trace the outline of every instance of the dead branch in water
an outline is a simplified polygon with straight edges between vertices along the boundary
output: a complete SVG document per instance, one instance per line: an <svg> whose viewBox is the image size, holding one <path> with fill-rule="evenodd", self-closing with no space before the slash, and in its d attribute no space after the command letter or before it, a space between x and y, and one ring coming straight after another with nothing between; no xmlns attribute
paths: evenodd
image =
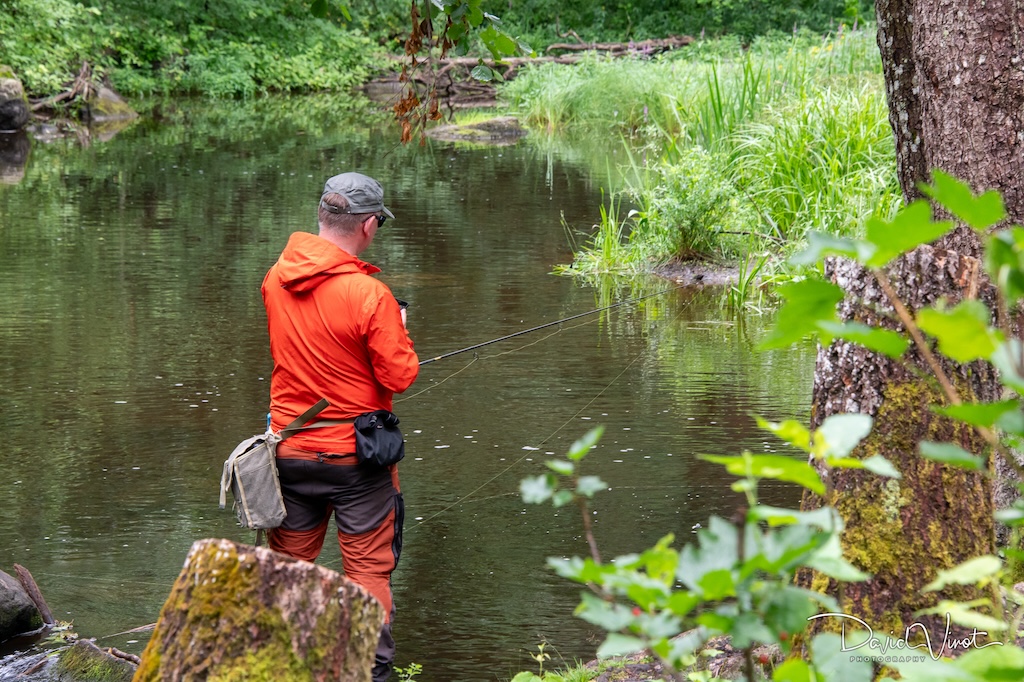
<svg viewBox="0 0 1024 682"><path fill-rule="evenodd" d="M15 564L14 569L17 577L22 586L40 613L46 625L51 626L55 623L54 618L34 579L29 571L21 565Z"/></svg>

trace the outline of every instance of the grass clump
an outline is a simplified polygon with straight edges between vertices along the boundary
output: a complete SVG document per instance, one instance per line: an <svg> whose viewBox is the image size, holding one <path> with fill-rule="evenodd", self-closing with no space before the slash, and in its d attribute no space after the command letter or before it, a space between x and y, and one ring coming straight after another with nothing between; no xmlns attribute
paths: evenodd
<svg viewBox="0 0 1024 682"><path fill-rule="evenodd" d="M602 221L567 271L582 273L645 270L673 259L733 259L740 254L770 249L782 257L800 247L810 227L848 236L872 213L888 216L900 202L894 167L894 149L882 84L880 59L872 30L844 31L823 38L803 32L783 38L762 37L740 52L734 40L699 42L694 48L651 60L587 60L576 68L549 64L529 70L503 88L504 95L530 126L553 132L570 130L619 138L632 151L624 188L602 208ZM638 208L627 212L620 210L624 198Z"/></svg>

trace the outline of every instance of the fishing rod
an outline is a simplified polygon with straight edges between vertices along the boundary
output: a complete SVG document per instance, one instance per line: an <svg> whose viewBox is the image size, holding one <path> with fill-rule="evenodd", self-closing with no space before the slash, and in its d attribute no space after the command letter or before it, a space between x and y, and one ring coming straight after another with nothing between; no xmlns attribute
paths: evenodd
<svg viewBox="0 0 1024 682"><path fill-rule="evenodd" d="M434 362L520 336L587 316L671 292L687 285L681 285L653 293L629 299L557 320L480 343L418 362L420 366Z"/></svg>

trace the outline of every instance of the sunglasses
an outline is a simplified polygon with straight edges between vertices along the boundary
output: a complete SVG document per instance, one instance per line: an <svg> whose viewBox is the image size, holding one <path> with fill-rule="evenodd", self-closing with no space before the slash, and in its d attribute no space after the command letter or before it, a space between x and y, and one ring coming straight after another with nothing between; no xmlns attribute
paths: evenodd
<svg viewBox="0 0 1024 682"><path fill-rule="evenodd" d="M374 216L377 220L377 227L378 229L383 226L387 219L387 216L382 214L375 214Z"/></svg>

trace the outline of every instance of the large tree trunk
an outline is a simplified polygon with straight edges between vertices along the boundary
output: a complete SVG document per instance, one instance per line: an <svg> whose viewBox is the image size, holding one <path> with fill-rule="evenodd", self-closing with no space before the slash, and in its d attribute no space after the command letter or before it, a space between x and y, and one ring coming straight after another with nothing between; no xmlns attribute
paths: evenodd
<svg viewBox="0 0 1024 682"><path fill-rule="evenodd" d="M926 367L912 350L904 359L910 368L841 340L818 352L813 400L813 427L834 413L859 412L874 416L876 429L859 451L862 456L879 453L892 460L904 477L900 480L884 479L854 470L831 471L826 498L805 497L804 507L834 504L846 521L843 546L853 563L874 575L869 582L839 587L822 577L802 576L802 580L839 598L842 610L880 630L901 635L905 627L928 619L913 616L914 611L934 604L937 598L972 598L971 588L922 596L921 589L941 570L994 549L991 485L980 475L927 462L916 452L919 440L951 440L973 452L984 454L984 444L976 435L930 413L928 405L945 401ZM907 201L921 196L916 183L930 180L930 169L939 168L968 182L977 192L994 188L1003 193L1011 219L1024 219L1024 70L1024 3L1020 0L877 0L878 42L882 55L901 186ZM972 230L962 227L932 247L925 247L895 262L887 271L895 289L913 312L945 296L954 303L965 297L980 297L991 305L993 294L979 267L980 242ZM892 311L873 276L849 262L831 262L826 272L847 291L841 317L877 323L879 318L858 300ZM992 369L976 363L968 367L945 367L964 400L992 400L999 396L999 384ZM930 632L942 633L942 625L933 622Z"/></svg>
<svg viewBox="0 0 1024 682"><path fill-rule="evenodd" d="M208 679L265 682L284 680L307 680L311 682L369 682L384 614L381 604L360 587L338 573L264 549L237 544L226 540L201 540L194 544L161 612L157 626L143 654L134 682L171 682Z"/></svg>

